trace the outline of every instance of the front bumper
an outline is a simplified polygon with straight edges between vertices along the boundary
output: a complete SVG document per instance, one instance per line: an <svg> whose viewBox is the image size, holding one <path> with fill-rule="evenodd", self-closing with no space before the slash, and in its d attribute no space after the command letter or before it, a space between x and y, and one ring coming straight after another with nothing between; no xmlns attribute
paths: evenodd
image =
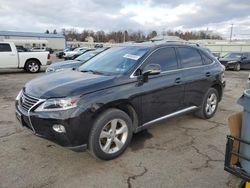
<svg viewBox="0 0 250 188"><path fill-rule="evenodd" d="M37 113L31 110L28 112L18 105L18 102L16 102L16 116L18 120L22 126L28 128L33 133L38 136L46 139L73 150L76 151L81 151L87 149L87 136L81 132L87 131L80 125L81 120L80 116L73 118L67 117L71 112L61 112ZM54 124L59 124L65 126L66 132L62 133L57 132L52 128Z"/></svg>

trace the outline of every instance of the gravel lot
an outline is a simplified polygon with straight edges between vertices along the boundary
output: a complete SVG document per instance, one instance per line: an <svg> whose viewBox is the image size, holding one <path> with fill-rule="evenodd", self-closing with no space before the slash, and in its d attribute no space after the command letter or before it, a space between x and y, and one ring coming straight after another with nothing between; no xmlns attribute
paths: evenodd
<svg viewBox="0 0 250 188"><path fill-rule="evenodd" d="M26 82L35 77L43 75L45 73L33 74L29 74L22 71L0 74L0 161L0 188L9 187L13 188L18 187L134 187L168 187L189 188L214 187L218 188L229 187L235 187L239 185L240 180L229 174L223 170L224 155L226 136L228 134L227 119L230 114L241 110L241 107L236 104L236 100L241 96L244 88L248 88L247 79L248 75L248 71L234 72L226 72L227 85L223 99L220 104L219 109L215 117L207 121L199 119L191 115L184 116L161 122L159 125L135 135L130 146L122 156L114 160L106 162L96 160L87 152L83 152L77 153L61 147L48 141L35 136L27 130L21 127L15 118L14 100L18 92Z"/></svg>

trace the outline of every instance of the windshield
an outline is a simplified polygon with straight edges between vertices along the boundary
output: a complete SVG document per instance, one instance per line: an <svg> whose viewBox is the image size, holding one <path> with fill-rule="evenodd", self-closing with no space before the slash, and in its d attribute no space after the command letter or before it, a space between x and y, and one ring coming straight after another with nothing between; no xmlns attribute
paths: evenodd
<svg viewBox="0 0 250 188"><path fill-rule="evenodd" d="M229 53L225 55L224 58L241 58L242 57L242 53Z"/></svg>
<svg viewBox="0 0 250 188"><path fill-rule="evenodd" d="M101 52L99 51L91 51L87 52L82 55L81 55L75 59L75 60L83 62L87 61L94 56L99 53Z"/></svg>
<svg viewBox="0 0 250 188"><path fill-rule="evenodd" d="M87 71L96 72L104 74L122 74L126 72L135 65L138 61L149 49L145 47L116 47L108 50L93 58L79 68L79 71L83 71L81 72Z"/></svg>

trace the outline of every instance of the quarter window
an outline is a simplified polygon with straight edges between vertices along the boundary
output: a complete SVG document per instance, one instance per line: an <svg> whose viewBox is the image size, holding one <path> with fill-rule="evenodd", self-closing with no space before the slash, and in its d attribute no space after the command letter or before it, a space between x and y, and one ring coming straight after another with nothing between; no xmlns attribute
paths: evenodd
<svg viewBox="0 0 250 188"><path fill-rule="evenodd" d="M161 66L161 70L162 72L165 71L177 69L178 65L177 64L177 60L175 50L174 48L169 47L167 48L163 48L156 51L148 57L146 61L143 65L142 70L146 65L151 64L159 64Z"/></svg>
<svg viewBox="0 0 250 188"><path fill-rule="evenodd" d="M202 54L202 57L205 65L206 64L207 65L212 63L214 61L212 60L208 57L206 55Z"/></svg>
<svg viewBox="0 0 250 188"><path fill-rule="evenodd" d="M182 63L182 67L185 68L193 67L202 65L203 63L202 64L202 59L199 53L196 49L192 48L191 48L182 47L178 48L179 53Z"/></svg>
<svg viewBox="0 0 250 188"><path fill-rule="evenodd" d="M11 48L9 44L0 44L0 52L11 52Z"/></svg>

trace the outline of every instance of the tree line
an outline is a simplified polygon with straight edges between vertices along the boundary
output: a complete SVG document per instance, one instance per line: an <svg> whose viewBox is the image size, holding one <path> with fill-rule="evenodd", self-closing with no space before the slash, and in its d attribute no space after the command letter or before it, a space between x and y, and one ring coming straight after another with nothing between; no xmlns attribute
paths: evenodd
<svg viewBox="0 0 250 188"><path fill-rule="evenodd" d="M95 42L107 42L118 43L130 41L136 41L138 42L147 41L156 36L159 34L160 35L177 36L181 38L181 39L188 40L209 39L219 39L219 40L223 39L221 36L210 31L178 31L171 31L171 30L164 32L159 33L156 31L152 31L146 34L145 32L141 31L114 31L108 32L102 31L84 30L80 32L75 29L62 29L61 33L64 35L67 41L85 41L87 37L92 36ZM55 29L52 33L57 34L57 32ZM45 33L50 33L47 29Z"/></svg>

